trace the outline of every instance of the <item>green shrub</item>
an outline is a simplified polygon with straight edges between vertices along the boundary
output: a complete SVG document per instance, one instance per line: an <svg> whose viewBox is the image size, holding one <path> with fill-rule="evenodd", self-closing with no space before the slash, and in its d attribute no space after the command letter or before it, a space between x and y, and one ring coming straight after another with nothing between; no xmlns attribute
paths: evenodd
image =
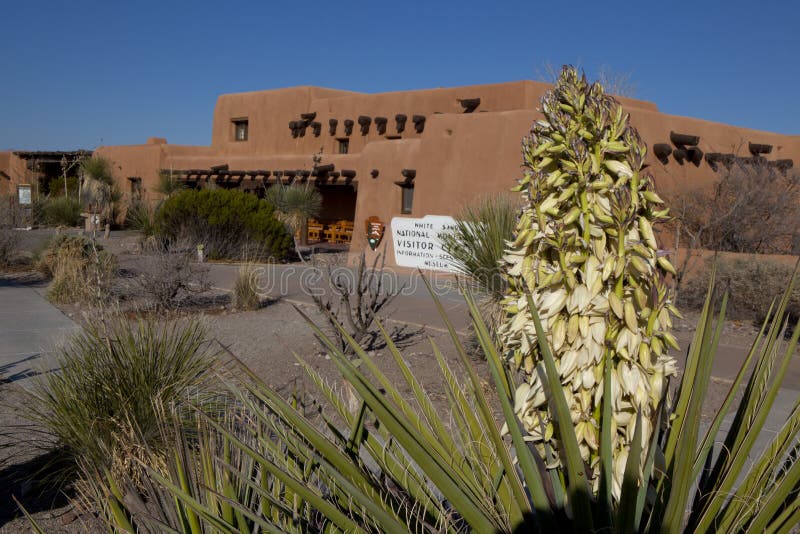
<svg viewBox="0 0 800 534"><path fill-rule="evenodd" d="M116 257L84 236L61 234L54 237L40 255L38 269L45 276L52 279L46 296L52 301L59 303L97 303L106 301L111 296L111 283L116 273L117 267Z"/></svg>
<svg viewBox="0 0 800 534"><path fill-rule="evenodd" d="M131 203L126 212L125 219L125 226L130 229L139 231L146 237L155 235L156 229L155 216L155 212L149 205L144 202L139 201Z"/></svg>
<svg viewBox="0 0 800 534"><path fill-rule="evenodd" d="M276 259L283 259L291 249L292 239L281 222L275 217L272 205L254 195L234 190L219 189L209 190L185 190L164 201L156 216L157 233L160 237L173 241L188 241L191 245L204 244L206 256L212 259L242 257L248 247L263 248L268 255Z"/></svg>
<svg viewBox="0 0 800 534"><path fill-rule="evenodd" d="M64 177L52 177L47 183L45 193L53 197L64 196L65 192L64 188L65 182ZM77 197L79 189L79 178L75 176L70 176L66 178L67 192L67 196Z"/></svg>
<svg viewBox="0 0 800 534"><path fill-rule="evenodd" d="M90 324L73 336L57 356L58 372L44 374L31 391L28 406L28 416L56 439L56 445L63 448L70 467L78 467L90 473L109 471L117 475L136 469L134 457L152 462L151 454L162 454L168 450L162 440L160 427L171 408L183 414L189 403L202 404L210 395L210 373L214 360L204 326L194 321L177 326L163 321L140 321L132 325L122 318L115 318L107 322Z"/></svg>
<svg viewBox="0 0 800 534"><path fill-rule="evenodd" d="M762 255L754 255L734 257L723 255L716 259L716 274L719 288L729 292L729 317L733 319L751 320L758 325L765 320L773 300L787 285L792 276L793 266ZM683 288L679 294L679 305L696 310L702 308L705 294L714 265L715 258L709 258L698 272L684 282ZM788 312L795 317L800 317L800 287L795 287L787 307Z"/></svg>
<svg viewBox="0 0 800 534"><path fill-rule="evenodd" d="M41 206L40 219L43 224L50 226L61 226L74 227L79 226L82 220L81 215L82 209L82 205L80 201L71 197L58 196L46 199Z"/></svg>

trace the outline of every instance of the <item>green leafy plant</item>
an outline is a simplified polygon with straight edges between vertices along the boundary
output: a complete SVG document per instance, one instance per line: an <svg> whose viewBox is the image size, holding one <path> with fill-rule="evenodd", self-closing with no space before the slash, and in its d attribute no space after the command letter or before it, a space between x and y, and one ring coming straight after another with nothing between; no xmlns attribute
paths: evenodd
<svg viewBox="0 0 800 534"><path fill-rule="evenodd" d="M111 161L106 158L98 156L85 158L80 162L79 167L84 176L94 180L102 182L108 185L113 184L113 174Z"/></svg>
<svg viewBox="0 0 800 534"><path fill-rule="evenodd" d="M80 201L71 197L60 196L48 198L44 201L41 207L40 218L43 224L51 226L60 226L75 227L80 225L82 219L81 215L82 205Z"/></svg>
<svg viewBox="0 0 800 534"><path fill-rule="evenodd" d="M222 189L185 190L164 201L156 216L157 236L168 241L187 241L193 246L203 243L206 256L212 259L224 258L235 259L254 251L261 251L275 259L283 259L290 252L292 239L281 222L277 220L272 206L269 202L259 199L254 195L239 191Z"/></svg>
<svg viewBox="0 0 800 534"><path fill-rule="evenodd" d="M28 416L55 438L56 446L61 448L68 469L84 470L84 474L111 473L115 476L130 475L138 470L134 457L153 462L153 455L163 457L169 450L163 440L160 426L172 407L187 417L190 403L201 405L212 396L211 375L215 355L210 348L205 329L196 321L177 326L162 322L140 321L131 325L123 318L113 318L107 321L89 324L71 338L57 356L59 372L44 374L29 394Z"/></svg>
<svg viewBox="0 0 800 534"><path fill-rule="evenodd" d="M613 496L619 496L624 476L626 459L631 450L638 414L642 412L641 438L646 444L653 432L652 421L662 400L667 377L676 372L675 361L665 349L678 346L671 332L671 313L676 313L663 274L675 271L658 250L652 227L668 215L653 187L652 177L643 171L646 148L618 102L604 93L601 84L590 84L573 68L565 67L556 86L541 99L544 118L535 122L530 135L523 140L524 174L516 190L521 192L525 204L506 258L509 290L506 301L508 319L499 332L504 344L513 352L512 361L528 378L516 391L516 410L543 458L550 447L557 452L550 464L558 463L564 445L554 434L554 414L547 400L547 386L542 375L544 360L536 341L541 334L535 329L529 313L530 302L542 316L543 332L553 352L576 429L581 457L591 468L586 477L594 492L600 491L600 417L609 410L617 424L611 432L613 444Z"/></svg>
<svg viewBox="0 0 800 534"><path fill-rule="evenodd" d="M507 286L503 261L507 242L512 241L517 219L517 207L509 196L502 195L484 198L462 209L456 218L456 223L453 229L440 235L443 249L452 256L455 268L470 279L486 297L482 304L484 315L492 333L496 335L506 316L503 304Z"/></svg>

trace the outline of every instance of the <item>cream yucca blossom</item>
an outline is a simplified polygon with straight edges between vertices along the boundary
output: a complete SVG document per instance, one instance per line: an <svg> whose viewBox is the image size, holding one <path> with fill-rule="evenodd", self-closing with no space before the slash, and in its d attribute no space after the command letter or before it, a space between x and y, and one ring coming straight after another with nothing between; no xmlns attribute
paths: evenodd
<svg viewBox="0 0 800 534"><path fill-rule="evenodd" d="M667 218L667 211L653 188L652 177L642 172L646 148L616 100L605 94L599 84L590 85L572 68L564 68L556 86L542 98L543 120L536 121L523 144L525 174L517 187L526 202L504 259L510 289L505 302L509 316L500 333L514 365L528 377L515 396L515 409L532 440L544 455L545 441L558 450L543 382L543 369L528 301L529 296L542 322L568 402L582 457L593 469L595 491L599 482L599 425L603 402L611 402L613 417L613 494L618 497L639 409L642 413L644 451L653 430L650 422L666 393L668 378L676 373L675 360L666 353L668 347L678 347L670 331L674 308L663 276L674 269L659 253L652 225ZM610 362L611 399L603 399L605 359Z"/></svg>

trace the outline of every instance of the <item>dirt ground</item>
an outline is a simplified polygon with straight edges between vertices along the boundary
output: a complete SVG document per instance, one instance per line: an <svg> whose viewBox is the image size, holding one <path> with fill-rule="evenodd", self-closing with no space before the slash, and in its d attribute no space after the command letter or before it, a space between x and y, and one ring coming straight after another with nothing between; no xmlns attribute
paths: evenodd
<svg viewBox="0 0 800 534"><path fill-rule="evenodd" d="M333 381L338 380L338 373L323 348L294 307L298 305L321 325L322 318L312 305L284 299L270 300L258 311L240 312L232 310L229 296L223 291L215 291L201 306L191 309L190 315L198 317L207 325L210 336L232 353L267 383L286 395L299 394L308 403L316 397L314 386L302 370L296 358L302 358L323 375ZM51 491L39 498L25 477L46 459L32 444L47 445L36 429L22 423L17 412L22 397L16 384L0 384L1 421L6 429L6 439L0 447L0 502L15 493L30 507L36 520L46 532L87 532L102 529L92 514L70 499L74 494ZM438 366L431 350L431 340L437 344L451 364L458 366L458 360L448 333L438 328L414 326L412 336L403 342L401 351L415 375L442 407L445 403ZM757 332L753 326L745 322L727 322L724 331L725 343L749 348ZM11 519L14 514L12 502L0 503L0 532L28 532L30 527L24 518ZM704 415L708 420L713 416L728 390L729 380L724 377L712 380ZM376 347L371 353L393 383L403 384L402 377L385 348ZM120 239L107 248L122 257L121 262L136 255L136 240L134 236L127 239ZM676 322L675 329L679 337L690 338L696 324L697 313L687 312L685 318ZM40 292L45 292L45 283L34 274L19 272L8 275L37 286ZM72 305L58 306L63 312L78 322L82 321L85 309ZM480 375L490 390L488 373L484 365L476 359L475 364ZM30 236L28 246L32 250L46 235ZM462 338L466 340L469 334L462 332ZM391 326L402 326L391 322Z"/></svg>

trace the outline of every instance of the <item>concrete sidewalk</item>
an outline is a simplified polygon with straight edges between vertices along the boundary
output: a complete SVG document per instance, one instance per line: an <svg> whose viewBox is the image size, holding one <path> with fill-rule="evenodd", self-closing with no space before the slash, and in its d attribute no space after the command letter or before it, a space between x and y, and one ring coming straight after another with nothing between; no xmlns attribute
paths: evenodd
<svg viewBox="0 0 800 534"><path fill-rule="evenodd" d="M78 326L70 319L44 299L42 295L32 287L19 283L0 278L0 379L7 381L15 381L22 380L37 373L52 370L55 366L55 357L53 352L66 337L77 330Z"/></svg>

